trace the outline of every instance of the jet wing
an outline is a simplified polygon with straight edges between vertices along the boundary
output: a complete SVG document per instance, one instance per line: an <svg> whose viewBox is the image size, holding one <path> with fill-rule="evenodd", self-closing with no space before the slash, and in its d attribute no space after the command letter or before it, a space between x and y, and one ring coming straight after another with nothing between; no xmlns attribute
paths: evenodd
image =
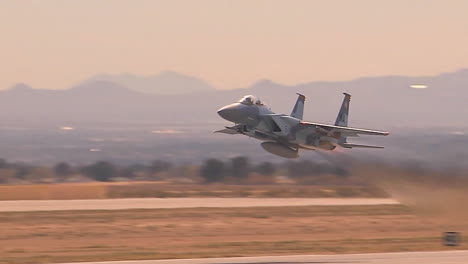
<svg viewBox="0 0 468 264"><path fill-rule="evenodd" d="M330 125L317 123L303 122L301 122L301 125L313 127L317 130L321 131L328 134L339 133L341 133L341 136L348 137L357 137L360 135L379 135L384 136L389 135L389 132L380 131L364 129L347 127Z"/></svg>
<svg viewBox="0 0 468 264"><path fill-rule="evenodd" d="M226 128L221 130L215 131L214 132L214 133L218 133L233 134L241 134L240 129L240 127L238 126L234 126L232 127L224 127Z"/></svg>

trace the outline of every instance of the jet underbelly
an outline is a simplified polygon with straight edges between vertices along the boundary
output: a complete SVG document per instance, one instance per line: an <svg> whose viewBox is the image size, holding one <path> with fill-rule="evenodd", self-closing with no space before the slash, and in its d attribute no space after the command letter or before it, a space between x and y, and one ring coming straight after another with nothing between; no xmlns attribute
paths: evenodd
<svg viewBox="0 0 468 264"><path fill-rule="evenodd" d="M244 135L246 135L250 137L264 141L275 141L278 139L277 136L273 135L273 134L258 130L254 129L251 130L245 131L244 130Z"/></svg>

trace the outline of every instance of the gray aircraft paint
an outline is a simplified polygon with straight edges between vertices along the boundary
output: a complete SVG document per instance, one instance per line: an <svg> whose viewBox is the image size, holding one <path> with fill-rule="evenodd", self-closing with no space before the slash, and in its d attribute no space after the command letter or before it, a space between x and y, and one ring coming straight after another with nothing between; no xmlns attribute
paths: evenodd
<svg viewBox="0 0 468 264"><path fill-rule="evenodd" d="M298 98L295 104L291 114L292 117L302 120L303 118L303 114L305 102L305 96L301 94L297 93L299 97Z"/></svg>
<svg viewBox="0 0 468 264"><path fill-rule="evenodd" d="M335 122L335 126L342 126L347 127L348 125L349 104L350 103L351 95L344 93L345 97L344 98L340 109L336 120Z"/></svg>
<svg viewBox="0 0 468 264"><path fill-rule="evenodd" d="M315 150L319 149L326 150L332 150L337 147L350 148L381 148L383 147L352 144L347 143L347 137L356 137L360 135L388 135L389 132L378 131L348 127L348 118L351 95L344 93L344 98L334 125L306 122L302 121L305 99L304 95L299 94L291 115L279 114L274 113L258 99L251 95L245 96L238 102L225 106L218 110L218 114L223 118L234 123L234 126L223 129L215 132L229 134L240 134L255 138L266 142L261 145L266 151L279 156L287 158L297 158L299 149Z"/></svg>

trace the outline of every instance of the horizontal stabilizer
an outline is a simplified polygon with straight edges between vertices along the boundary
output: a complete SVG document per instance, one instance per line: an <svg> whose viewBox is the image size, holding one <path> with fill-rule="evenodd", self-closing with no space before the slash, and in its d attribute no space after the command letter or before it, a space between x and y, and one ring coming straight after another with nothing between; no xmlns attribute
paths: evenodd
<svg viewBox="0 0 468 264"><path fill-rule="evenodd" d="M343 146L341 147L348 148L365 148L378 149L382 149L385 147L379 146L363 145L355 144L343 143L339 145Z"/></svg>

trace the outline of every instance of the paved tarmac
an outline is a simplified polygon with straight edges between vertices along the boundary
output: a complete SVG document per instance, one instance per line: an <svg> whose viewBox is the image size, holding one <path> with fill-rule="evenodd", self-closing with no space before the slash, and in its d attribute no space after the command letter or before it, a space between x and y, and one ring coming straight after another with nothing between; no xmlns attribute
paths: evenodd
<svg viewBox="0 0 468 264"><path fill-rule="evenodd" d="M393 253L350 254L336 255L303 255L281 256L251 257L227 258L199 259L160 260L128 261L100 262L84 262L79 264L344 264L342 263L363 264L468 264L468 251L441 251L439 252L415 252Z"/></svg>
<svg viewBox="0 0 468 264"><path fill-rule="evenodd" d="M30 200L8 201L0 201L0 212L45 211L84 210L114 210L137 209L185 208L209 207L213 208L252 207L292 206L325 206L360 205L374 205L397 204L399 203L392 199L370 198L131 198L129 199L98 199L76 200Z"/></svg>

